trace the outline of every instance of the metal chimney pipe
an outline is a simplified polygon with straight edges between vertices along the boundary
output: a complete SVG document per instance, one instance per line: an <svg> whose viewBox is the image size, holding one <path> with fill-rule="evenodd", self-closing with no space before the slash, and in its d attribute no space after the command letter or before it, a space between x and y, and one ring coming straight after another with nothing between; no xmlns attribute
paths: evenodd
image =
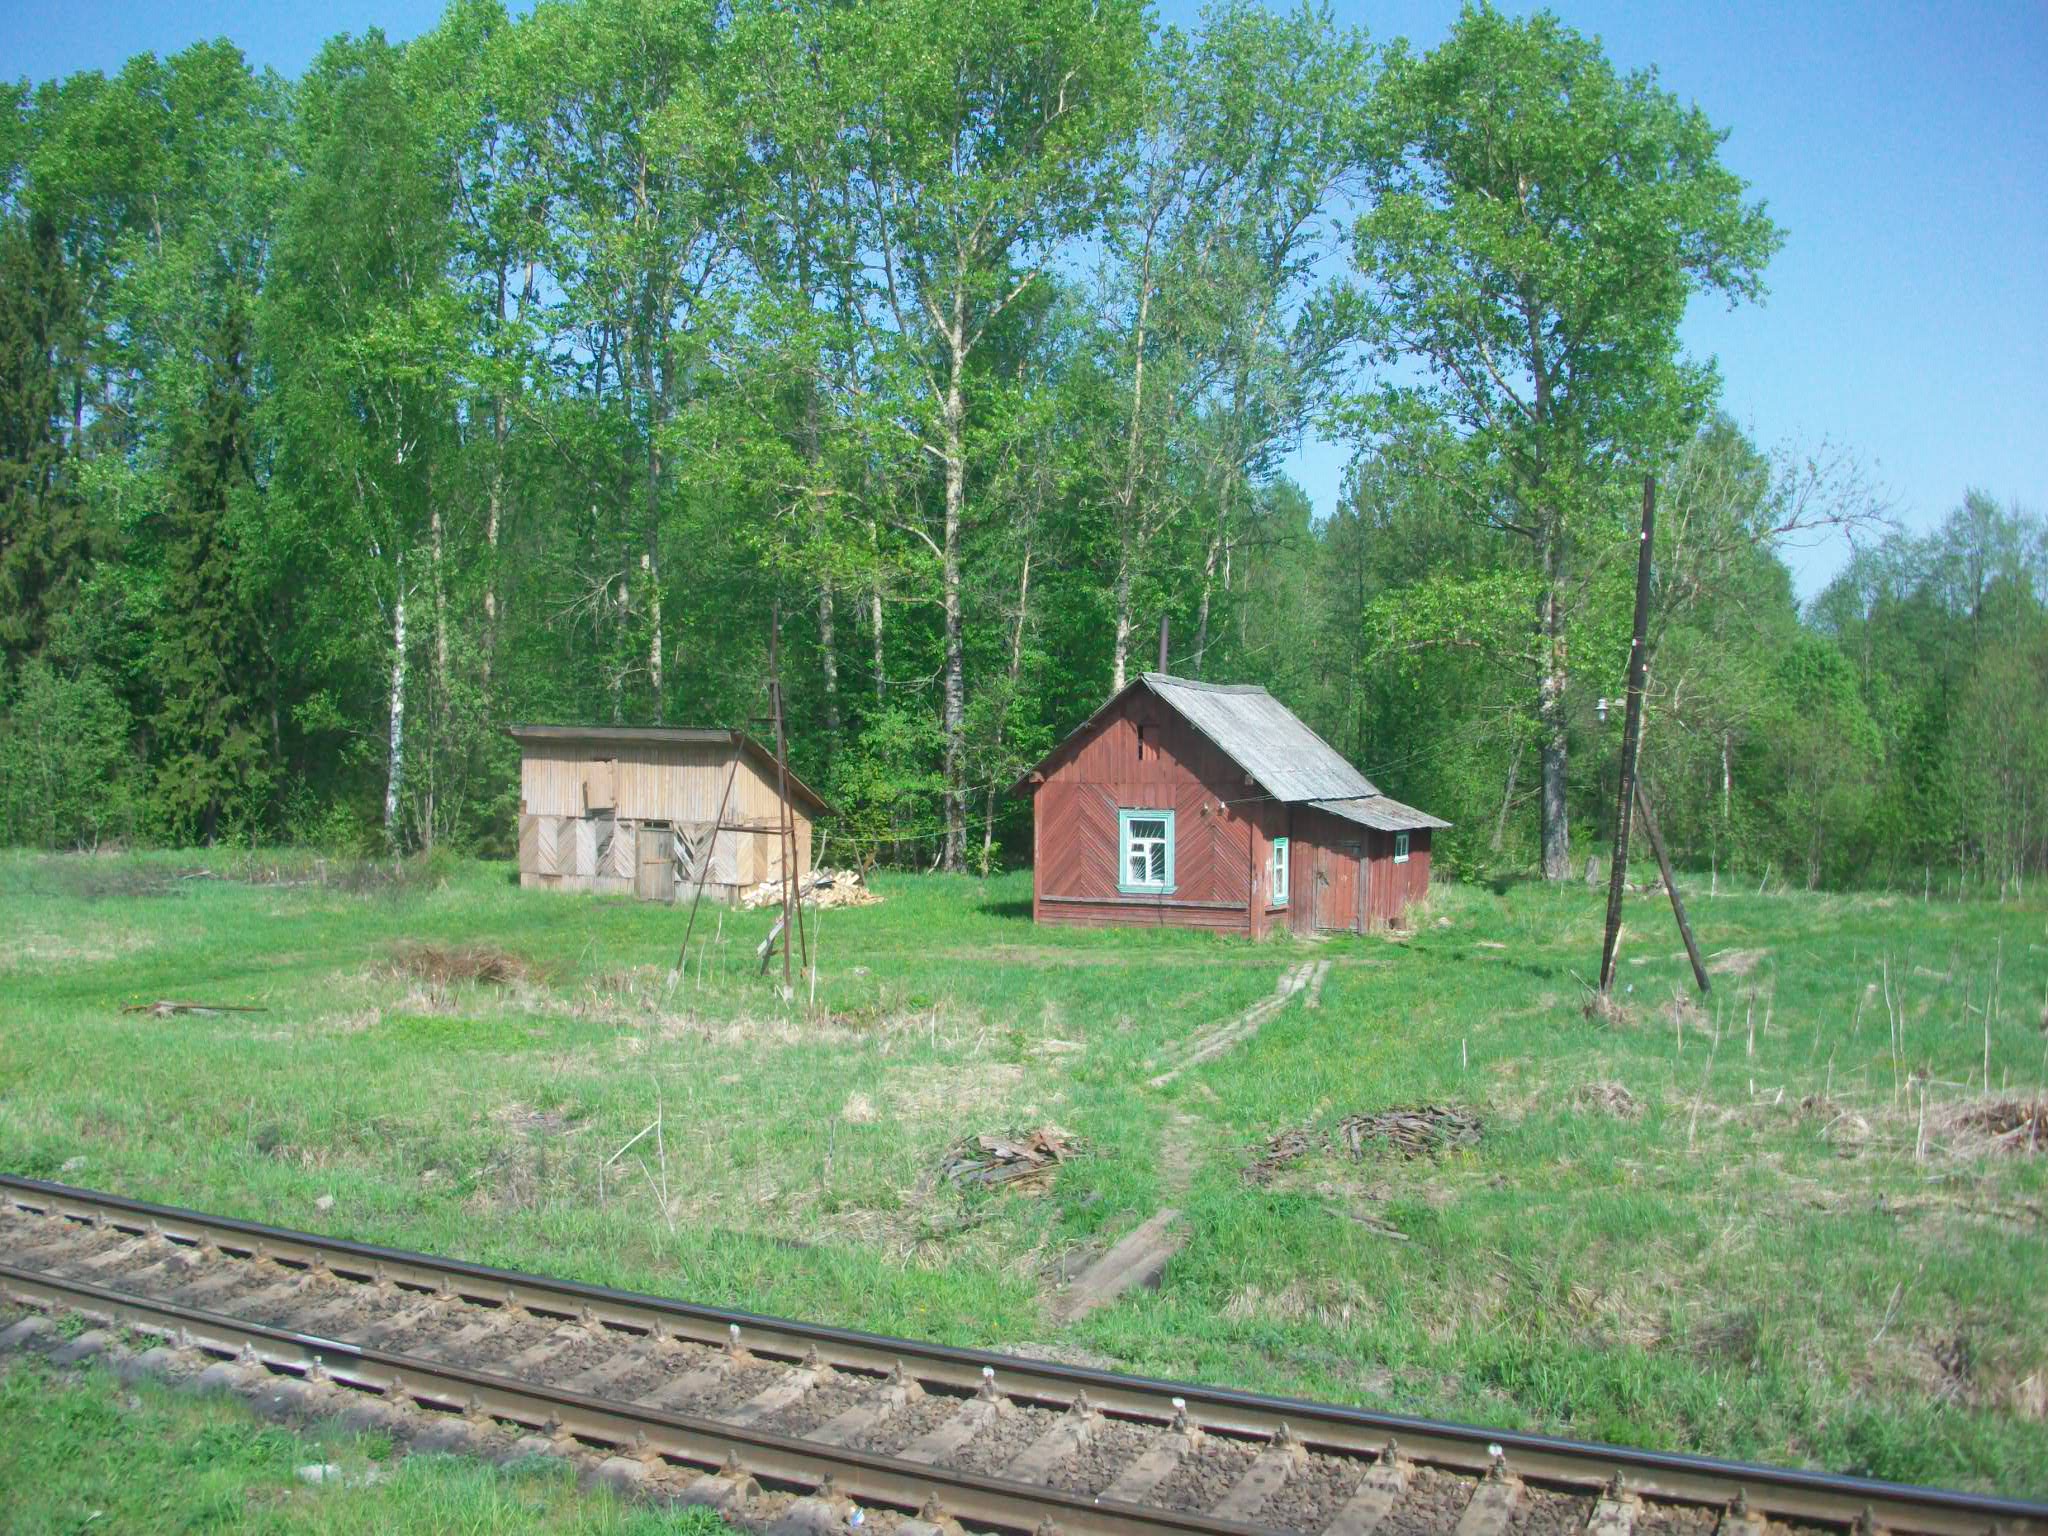
<svg viewBox="0 0 2048 1536"><path fill-rule="evenodd" d="M1158 670L1161 674L1168 672L1169 641L1169 616L1163 612L1160 619L1158 653Z"/></svg>

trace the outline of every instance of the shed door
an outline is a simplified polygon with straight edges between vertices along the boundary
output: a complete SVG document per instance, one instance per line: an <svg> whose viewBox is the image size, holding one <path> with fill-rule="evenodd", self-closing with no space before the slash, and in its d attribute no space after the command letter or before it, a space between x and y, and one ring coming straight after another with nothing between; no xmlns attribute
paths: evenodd
<svg viewBox="0 0 2048 1536"><path fill-rule="evenodd" d="M1317 846L1315 888L1315 927L1320 930L1353 931L1359 927L1361 844L1357 838L1339 838L1327 843L1319 841Z"/></svg>
<svg viewBox="0 0 2048 1536"><path fill-rule="evenodd" d="M583 769L583 794L585 814L614 810L616 806L617 763L615 759L598 759L585 763Z"/></svg>
<svg viewBox="0 0 2048 1536"><path fill-rule="evenodd" d="M637 830L636 896L641 900L672 901L674 894L674 850L672 829L664 824L643 823Z"/></svg>

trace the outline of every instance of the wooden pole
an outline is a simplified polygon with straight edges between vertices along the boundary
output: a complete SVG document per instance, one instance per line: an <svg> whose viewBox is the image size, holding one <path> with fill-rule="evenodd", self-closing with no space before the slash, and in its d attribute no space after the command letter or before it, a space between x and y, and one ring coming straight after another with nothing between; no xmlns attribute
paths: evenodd
<svg viewBox="0 0 2048 1536"><path fill-rule="evenodd" d="M1598 988L1602 997L1610 992L1613 980L1625 893L1637 756L1646 679L1647 625L1651 574L1654 518L1654 478L1644 477L1632 643L1629 662L1624 731L1612 861Z"/></svg>
<svg viewBox="0 0 2048 1536"><path fill-rule="evenodd" d="M782 633L782 610L779 603L768 619L768 701L774 712L774 791L780 812L776 826L776 847L782 856L782 996L794 995L797 984L788 969L788 926L792 925L787 903L792 891L788 887L788 758L782 757L782 664L778 647Z"/></svg>
<svg viewBox="0 0 2048 1536"><path fill-rule="evenodd" d="M1641 812L1645 829L1657 860L1662 880L1669 895L1679 930L1701 995L1710 993L1710 980L1704 965L1673 875L1659 827L1651 807L1648 788L1640 774L1635 783L1636 803Z"/></svg>

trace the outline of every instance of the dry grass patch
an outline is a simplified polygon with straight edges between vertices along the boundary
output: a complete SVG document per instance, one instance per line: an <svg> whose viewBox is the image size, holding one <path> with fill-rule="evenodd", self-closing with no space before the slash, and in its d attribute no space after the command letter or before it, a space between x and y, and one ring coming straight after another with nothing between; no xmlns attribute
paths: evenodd
<svg viewBox="0 0 2048 1536"><path fill-rule="evenodd" d="M1638 1118L1642 1112L1640 1103L1624 1085L1616 1081L1604 1080L1579 1086L1572 1094L1572 1102L1579 1108L1608 1114L1620 1119L1631 1120Z"/></svg>
<svg viewBox="0 0 2048 1536"><path fill-rule="evenodd" d="M1764 948L1732 948L1719 951L1707 958L1706 969L1710 975L1740 977L1749 975L1769 953ZM1681 951L1675 958L1684 959Z"/></svg>
<svg viewBox="0 0 2048 1536"><path fill-rule="evenodd" d="M1984 1098L1959 1104L1940 1115L1940 1132L1949 1139L1952 1151L1965 1156L2004 1155L2033 1156L2048 1148L2048 1098Z"/></svg>
<svg viewBox="0 0 2048 1536"><path fill-rule="evenodd" d="M392 970L397 974L438 988L463 983L501 986L544 979L540 968L527 958L495 945L479 943L445 945L414 941L397 945L392 954Z"/></svg>
<svg viewBox="0 0 2048 1536"><path fill-rule="evenodd" d="M152 948L158 942L150 935L108 927L90 926L62 934L39 932L22 934L0 948L0 974L32 970L39 971L61 970L73 966L101 964Z"/></svg>

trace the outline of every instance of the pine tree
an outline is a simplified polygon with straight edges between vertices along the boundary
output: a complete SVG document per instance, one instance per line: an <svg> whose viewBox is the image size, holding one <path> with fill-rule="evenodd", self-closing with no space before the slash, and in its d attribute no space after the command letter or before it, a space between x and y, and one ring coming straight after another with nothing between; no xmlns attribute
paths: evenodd
<svg viewBox="0 0 2048 1536"><path fill-rule="evenodd" d="M265 737L257 716L254 622L240 586L232 514L238 499L254 491L249 428L251 390L248 327L240 302L232 296L211 341L204 393L180 440L172 463L161 622L157 656L162 702L155 724L161 752L155 789L158 806L175 838L212 842L225 815L249 815L268 782Z"/></svg>
<svg viewBox="0 0 2048 1536"><path fill-rule="evenodd" d="M75 330L75 293L54 225L37 215L25 227L13 223L0 233L0 657L9 673L42 650L53 620L81 573L87 552L84 509L60 423L65 344Z"/></svg>

